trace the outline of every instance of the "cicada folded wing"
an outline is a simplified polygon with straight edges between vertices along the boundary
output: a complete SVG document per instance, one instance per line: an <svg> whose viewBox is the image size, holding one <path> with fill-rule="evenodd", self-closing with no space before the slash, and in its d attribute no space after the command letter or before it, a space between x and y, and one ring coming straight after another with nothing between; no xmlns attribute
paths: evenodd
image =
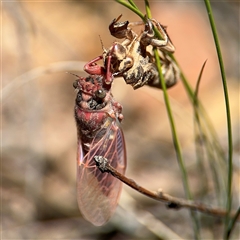
<svg viewBox="0 0 240 240"><path fill-rule="evenodd" d="M126 154L124 138L122 131L117 121L110 118L108 118L109 124L105 129L100 130L99 134L96 135L90 146L90 149L84 156L81 143L80 142L78 148L77 171L77 193L78 205L85 219L97 226L101 226L107 222L115 211L121 191L122 185L121 181L112 176L110 173L102 173L98 168L94 160L94 156L98 155L107 158L111 166L113 166L118 171L123 174L125 173L126 163Z"/></svg>

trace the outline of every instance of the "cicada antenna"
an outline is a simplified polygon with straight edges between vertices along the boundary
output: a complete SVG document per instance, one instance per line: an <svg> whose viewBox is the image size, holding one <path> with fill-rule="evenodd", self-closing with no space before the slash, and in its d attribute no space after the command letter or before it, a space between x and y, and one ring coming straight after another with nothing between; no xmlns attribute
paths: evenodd
<svg viewBox="0 0 240 240"><path fill-rule="evenodd" d="M78 84L79 78L80 80L83 78L75 74L70 72L67 72L65 73L70 74L77 77L78 79L73 82L73 86L75 90L79 90L79 86L78 88L79 85Z"/></svg>
<svg viewBox="0 0 240 240"><path fill-rule="evenodd" d="M67 72L65 73L70 74L79 78L81 77L75 74L70 72Z"/></svg>

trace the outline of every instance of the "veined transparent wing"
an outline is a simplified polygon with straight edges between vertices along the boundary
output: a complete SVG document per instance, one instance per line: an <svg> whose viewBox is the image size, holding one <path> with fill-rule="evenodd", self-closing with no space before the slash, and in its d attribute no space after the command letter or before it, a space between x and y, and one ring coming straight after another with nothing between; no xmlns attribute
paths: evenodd
<svg viewBox="0 0 240 240"><path fill-rule="evenodd" d="M84 155L82 149L81 143L79 143L78 148L77 171L77 193L78 205L85 219L97 226L101 226L107 222L115 211L121 191L122 185L121 181L115 178L109 173L102 173L98 168L94 160L94 155L102 156L108 159L110 165L124 175L126 167L126 154L124 136L117 120L108 117L107 122L107 127L100 130L93 140L88 153Z"/></svg>

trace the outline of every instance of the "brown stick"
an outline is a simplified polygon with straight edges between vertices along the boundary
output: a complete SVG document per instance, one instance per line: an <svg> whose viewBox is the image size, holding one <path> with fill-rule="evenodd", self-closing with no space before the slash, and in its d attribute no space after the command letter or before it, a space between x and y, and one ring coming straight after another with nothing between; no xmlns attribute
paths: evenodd
<svg viewBox="0 0 240 240"><path fill-rule="evenodd" d="M133 180L128 178L120 173L109 164L107 159L101 156L95 156L94 159L95 160L98 167L102 172L108 172L132 188L145 195L153 199L167 203L167 207L170 208L178 209L182 208L186 208L204 213L212 215L218 217L222 217L226 216L227 212L225 210L217 208L214 208L201 203L197 203L193 201L174 197L163 192L161 189L155 192L149 190L144 188L139 185ZM232 219L234 217L234 213L232 213L231 215ZM238 221L240 220L239 218Z"/></svg>

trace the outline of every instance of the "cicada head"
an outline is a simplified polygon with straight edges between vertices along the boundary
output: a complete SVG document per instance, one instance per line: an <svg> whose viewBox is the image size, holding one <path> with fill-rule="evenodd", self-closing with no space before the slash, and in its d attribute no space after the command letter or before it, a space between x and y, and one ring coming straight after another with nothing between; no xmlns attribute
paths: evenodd
<svg viewBox="0 0 240 240"><path fill-rule="evenodd" d="M73 87L77 90L76 105L82 109L82 110L89 111L100 110L104 108L109 102L111 99L111 93L109 89L108 85L106 85L104 81L104 77L101 75L89 75L89 76L85 78L81 77L77 80L74 82Z"/></svg>

